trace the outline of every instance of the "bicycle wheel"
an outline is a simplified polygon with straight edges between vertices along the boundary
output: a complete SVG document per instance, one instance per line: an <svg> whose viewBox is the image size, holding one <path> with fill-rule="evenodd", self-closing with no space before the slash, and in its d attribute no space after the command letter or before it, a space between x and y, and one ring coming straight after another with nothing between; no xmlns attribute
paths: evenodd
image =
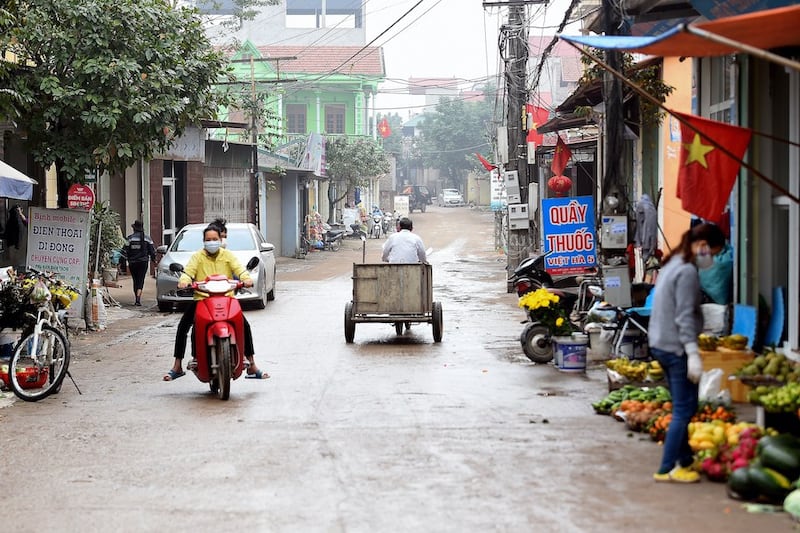
<svg viewBox="0 0 800 533"><path fill-rule="evenodd" d="M45 324L37 339L35 333L31 333L23 337L16 346L9 364L9 378L10 386L16 396L23 400L33 402L40 400L59 390L68 369L70 360L70 351L64 335L56 329Z"/></svg>

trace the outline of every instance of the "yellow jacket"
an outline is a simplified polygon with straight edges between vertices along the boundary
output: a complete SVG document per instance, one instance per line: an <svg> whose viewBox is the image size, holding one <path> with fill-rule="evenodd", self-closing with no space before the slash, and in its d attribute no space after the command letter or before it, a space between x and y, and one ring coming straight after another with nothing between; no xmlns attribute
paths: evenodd
<svg viewBox="0 0 800 533"><path fill-rule="evenodd" d="M231 279L235 277L243 281L251 278L247 269L243 266L232 252L224 248L220 248L218 252L213 256L208 254L204 249L194 253L185 267L179 281L186 283L190 283L194 280L199 281L204 281L206 277L215 274L221 274L226 276ZM200 291L194 291L194 299L199 300L208 297L208 294ZM233 291L226 294L232 297Z"/></svg>

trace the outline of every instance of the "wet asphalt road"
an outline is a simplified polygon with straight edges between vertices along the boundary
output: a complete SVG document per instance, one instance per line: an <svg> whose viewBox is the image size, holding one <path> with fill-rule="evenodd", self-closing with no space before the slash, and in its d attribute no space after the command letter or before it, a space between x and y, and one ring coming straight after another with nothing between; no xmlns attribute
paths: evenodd
<svg viewBox="0 0 800 533"><path fill-rule="evenodd" d="M505 257L494 250L492 215L468 208L431 208L424 214L414 214L415 229L425 240L434 270L434 297L444 308L444 339L434 344L430 324L418 324L399 338L390 324L357 324L354 344L345 344L343 330L344 305L352 296L352 262L362 260L361 242L347 241L341 252L317 252L305 260L281 259L277 298L265 310L246 312L254 330L258 363L273 376L268 381L236 380L229 401L221 402L190 374L170 384L159 381L170 365L174 330L180 315L130 307L129 280L110 293L124 305L110 310L108 330L75 338L72 372L83 394L66 382L61 393L37 404L0 399L0 439L6 456L0 464L0 487L4 496L3 528L9 531L323 531L327 532L420 531L696 531L703 528L719 531L781 530L790 528L788 517L747 514L725 496L724 486L706 482L691 486L657 485L650 478L660 458L660 447L609 418L593 414L589 403L608 393L602 366L592 365L586 374L564 374L549 365L535 365L525 360L518 342L521 315L514 296L505 292ZM367 262L378 262L380 241L367 241Z"/></svg>

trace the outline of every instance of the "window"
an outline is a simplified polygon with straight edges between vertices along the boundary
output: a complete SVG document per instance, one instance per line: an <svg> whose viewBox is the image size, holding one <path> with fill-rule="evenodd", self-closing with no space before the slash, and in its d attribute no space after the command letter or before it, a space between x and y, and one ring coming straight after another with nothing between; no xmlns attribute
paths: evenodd
<svg viewBox="0 0 800 533"><path fill-rule="evenodd" d="M345 134L345 105L341 104L325 105L325 132L329 134Z"/></svg>
<svg viewBox="0 0 800 533"><path fill-rule="evenodd" d="M307 132L306 127L306 106L303 104L287 104L286 109L286 133L295 133L304 134Z"/></svg>
<svg viewBox="0 0 800 533"><path fill-rule="evenodd" d="M703 59L702 69L704 90L703 97L704 111L702 115L714 120L726 123L732 123L732 111L734 104L734 95L733 86L735 79L733 72L733 55Z"/></svg>
<svg viewBox="0 0 800 533"><path fill-rule="evenodd" d="M286 0L286 28L334 28L341 29L346 28L351 29L363 27L363 2L359 0Z"/></svg>

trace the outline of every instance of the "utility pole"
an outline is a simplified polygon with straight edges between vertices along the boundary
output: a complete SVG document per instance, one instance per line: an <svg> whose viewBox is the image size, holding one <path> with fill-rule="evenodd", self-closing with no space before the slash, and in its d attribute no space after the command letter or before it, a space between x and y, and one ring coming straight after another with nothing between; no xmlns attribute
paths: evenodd
<svg viewBox="0 0 800 533"><path fill-rule="evenodd" d="M606 90L605 99L605 165L603 177L601 194L603 200L602 205L607 212L612 211L622 213L627 213L627 194L625 190L625 181L621 173L624 142L624 120L622 84L617 78L606 72L604 81ZM613 0L602 0L604 31L606 35L620 35L620 17ZM609 49L606 53L606 61L610 67L617 71L621 71L621 51ZM617 198L618 205L610 207L605 200L609 196Z"/></svg>
<svg viewBox="0 0 800 533"><path fill-rule="evenodd" d="M506 112L508 155L507 171L516 171L521 204L528 205L528 186L530 182L526 137L527 133L524 126L524 120L528 98L527 81L528 46L528 32L525 11L527 5L548 3L548 0L508 0L504 2L494 1L484 1L483 6L508 6L508 23L501 28L501 54L505 63L505 78L508 106ZM507 250L507 268L510 273L527 257L531 248L530 223L519 229L508 229Z"/></svg>
<svg viewBox="0 0 800 533"><path fill-rule="evenodd" d="M528 198L527 190L529 181L527 159L525 147L526 143L522 120L527 99L526 81L528 52L528 34L525 22L525 5L513 5L509 6L508 23L504 29L508 54L505 64L505 76L508 105L506 116L508 147L508 160L506 171L517 171L521 204L527 204ZM511 273L528 254L529 246L529 225L519 229L511 229L509 223L507 246L507 269Z"/></svg>

